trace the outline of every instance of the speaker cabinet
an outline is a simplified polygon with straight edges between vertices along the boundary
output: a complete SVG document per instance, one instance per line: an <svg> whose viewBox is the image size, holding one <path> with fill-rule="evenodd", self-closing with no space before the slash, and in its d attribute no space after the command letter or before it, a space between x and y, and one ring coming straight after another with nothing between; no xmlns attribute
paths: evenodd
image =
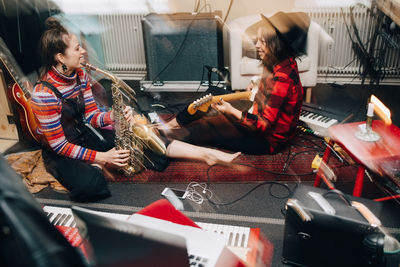
<svg viewBox="0 0 400 267"><path fill-rule="evenodd" d="M151 13L144 17L142 21L147 69L147 80L155 82L162 81L198 81L207 80L207 72L204 68L205 65L218 68L223 70L223 49L222 26L221 19L215 11L214 13L189 13L159 14Z"/></svg>
<svg viewBox="0 0 400 267"><path fill-rule="evenodd" d="M339 195L332 191L328 191L318 188L300 185L295 192L292 198L288 200L286 207L283 252L283 262L287 264L299 266L372 266L367 264L373 256L363 244L366 237L380 232L379 221L377 217L381 212L381 207L380 203L369 200L346 195ZM317 193L325 199L333 208L335 212L330 214L323 209L314 198L310 196L309 192ZM377 223L370 223L374 217Z"/></svg>

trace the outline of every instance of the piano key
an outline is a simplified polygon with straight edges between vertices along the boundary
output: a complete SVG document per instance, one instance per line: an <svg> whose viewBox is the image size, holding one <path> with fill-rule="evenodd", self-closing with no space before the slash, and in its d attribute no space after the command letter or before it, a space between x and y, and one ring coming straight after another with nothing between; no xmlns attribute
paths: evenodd
<svg viewBox="0 0 400 267"><path fill-rule="evenodd" d="M322 136L327 136L328 131L327 130L329 127L338 123L338 119L345 118L345 114L339 112L334 110L309 103L303 103L302 108L300 115L300 120L309 128L313 130L315 134Z"/></svg>
<svg viewBox="0 0 400 267"><path fill-rule="evenodd" d="M229 225L231 226L227 226L227 232L229 233L230 237L230 242L226 244L228 245L226 246L234 246L234 241L233 237L234 237L233 233L235 232L235 226Z"/></svg>
<svg viewBox="0 0 400 267"><path fill-rule="evenodd" d="M62 226L70 226L73 222L73 216L71 215L67 215L67 216L63 223L62 222Z"/></svg>
<svg viewBox="0 0 400 267"><path fill-rule="evenodd" d="M49 220L53 217L51 216L55 216L55 214L51 212L46 212L46 214L49 219Z"/></svg>
<svg viewBox="0 0 400 267"><path fill-rule="evenodd" d="M63 215L61 214L57 214L54 218L53 216L53 220L49 221L53 224L55 224L55 222Z"/></svg>
<svg viewBox="0 0 400 267"><path fill-rule="evenodd" d="M240 231L241 236L240 245L239 243L240 247L246 247L244 246L246 238L245 231L245 229L241 228Z"/></svg>
<svg viewBox="0 0 400 267"><path fill-rule="evenodd" d="M61 218L57 221L57 225L63 225L63 223L68 215L67 214L63 214Z"/></svg>
<svg viewBox="0 0 400 267"><path fill-rule="evenodd" d="M235 232L234 241L233 247L234 246L235 247L239 247L239 240L240 236L239 233Z"/></svg>
<svg viewBox="0 0 400 267"><path fill-rule="evenodd" d="M66 214L61 214L61 215L58 219L53 222L54 225L59 225L60 221L61 221L62 219L63 221L66 216Z"/></svg>
<svg viewBox="0 0 400 267"><path fill-rule="evenodd" d="M245 227L229 225L214 224L197 222L195 223L201 227L201 228L205 230L212 231L220 233L222 232L225 234L223 235L226 240L226 245L230 247L234 247L236 234L239 231L241 231L241 240L245 239L244 240L244 243L247 247L250 234L250 229L249 227Z"/></svg>
<svg viewBox="0 0 400 267"><path fill-rule="evenodd" d="M225 245L229 246L233 246L233 244L234 240L233 242L234 234L233 232L230 232L229 235L227 242L227 244Z"/></svg>
<svg viewBox="0 0 400 267"><path fill-rule="evenodd" d="M238 229L238 233L240 238L239 237L239 241L238 245L239 247L243 247L244 239L245 239L244 236L243 229L239 228L241 229Z"/></svg>
<svg viewBox="0 0 400 267"><path fill-rule="evenodd" d="M235 233L234 237L234 241L233 246L238 247L239 242L239 238L240 236L238 232L239 227L238 229L238 227L235 227L231 230Z"/></svg>
<svg viewBox="0 0 400 267"><path fill-rule="evenodd" d="M59 220L58 225L64 226L66 220L69 215L68 214L64 214L64 217L63 218Z"/></svg>
<svg viewBox="0 0 400 267"><path fill-rule="evenodd" d="M337 120L321 115L310 112L306 115L300 115L300 121L304 122L307 126L308 127L313 130L315 134L323 136L326 136L327 133L327 129L338 122Z"/></svg>

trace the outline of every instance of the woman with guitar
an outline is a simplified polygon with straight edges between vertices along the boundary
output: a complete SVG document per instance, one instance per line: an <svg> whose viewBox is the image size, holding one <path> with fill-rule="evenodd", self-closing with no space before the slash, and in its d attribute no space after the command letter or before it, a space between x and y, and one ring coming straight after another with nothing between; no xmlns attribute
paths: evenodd
<svg viewBox="0 0 400 267"><path fill-rule="evenodd" d="M110 195L105 179L103 171L106 165L116 168L126 166L130 155L128 150L115 150L115 132L103 128L114 123L113 112L103 112L99 110L94 100L88 75L82 68L86 52L80 45L76 36L70 33L54 18L47 18L46 23L47 29L41 38L40 48L44 67L44 71L34 89L31 101L32 109L37 119L42 142L44 146L43 157L47 168L70 192L71 198L77 201L91 201L104 198ZM241 153L231 154L216 150L197 146L175 140L166 142L166 155L151 155L152 166L145 166L157 170L164 170L168 164L167 157L195 159L203 161L210 165L218 163L229 163ZM133 123L132 109L126 106L124 110L125 119ZM88 131L89 125L98 128L98 133Z"/></svg>
<svg viewBox="0 0 400 267"><path fill-rule="evenodd" d="M248 110L243 111L236 108L223 99L235 98L236 94L243 94L244 92L213 97L211 102L217 102L210 105L220 113L216 116L207 116L198 115L193 108L198 106L200 110L206 111L207 109L201 109L203 102L208 102L207 97L195 102L186 109L178 114L175 119L160 128L165 135L174 138L178 137L188 142L198 144L206 144L251 154L263 154L276 153L289 140L293 137L299 119L303 97L303 89L299 77L298 70L295 58L303 53L308 28L310 21L309 17L304 13L287 13L279 12L268 18L262 15L262 19L248 28L245 33L257 36L256 48L264 70L259 83L255 82L248 86L248 90L254 89L253 84L257 85L253 106ZM183 125L189 134L181 135Z"/></svg>

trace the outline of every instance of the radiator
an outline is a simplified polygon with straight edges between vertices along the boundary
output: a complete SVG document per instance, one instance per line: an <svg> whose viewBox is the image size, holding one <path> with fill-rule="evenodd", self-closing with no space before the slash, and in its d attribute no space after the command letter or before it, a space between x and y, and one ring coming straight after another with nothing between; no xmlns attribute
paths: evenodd
<svg viewBox="0 0 400 267"><path fill-rule="evenodd" d="M305 12L316 22L321 25L330 36L334 39L334 43L333 47L324 49L319 52L318 76L320 82L330 79L336 81L341 81L345 82L354 81L359 82L360 62L353 50L350 36L346 27L345 20L351 32L351 37L355 39L351 24L349 7L344 7L342 12L340 7L308 7L300 10ZM383 69L385 80L393 80L397 83L400 82L400 49L392 47L388 44L388 40L379 35L377 39L376 46L375 57L383 48L385 52L383 59L385 64ZM376 20L371 19L370 11L366 8L358 5L353 10L355 21L363 44L369 49L369 41L373 34L376 24ZM395 35L390 35L390 41L397 46L400 42L399 34Z"/></svg>
<svg viewBox="0 0 400 267"><path fill-rule="evenodd" d="M141 21L146 14L103 14L98 16L99 22L104 30L101 34L101 38L103 47L104 59L104 64L106 69L117 74L121 74L128 78L145 73L146 69L146 64Z"/></svg>
<svg viewBox="0 0 400 267"><path fill-rule="evenodd" d="M141 20L146 14L109 14L99 15L99 21L105 30L101 34L102 43L104 50L104 64L106 69L115 73L119 74L128 79L143 75L146 73L146 63ZM343 15L339 7L307 7L299 10L308 13L312 20L318 23L331 35L335 42L333 47L320 50L319 58L318 71L319 82L328 82L333 80L336 82L359 82L359 70L360 63L351 46L351 40L348 32L346 28L345 21L350 25L350 7L343 7ZM384 59L385 65L384 69L385 76L385 80L392 79L396 83L400 82L400 55L399 48L393 48L384 45L386 41L382 37L378 37L376 47L380 47L386 50ZM354 15L361 39L364 44L368 44L376 25L369 12L365 7L357 6L354 9ZM400 40L399 35L390 37L395 44L400 44Z"/></svg>

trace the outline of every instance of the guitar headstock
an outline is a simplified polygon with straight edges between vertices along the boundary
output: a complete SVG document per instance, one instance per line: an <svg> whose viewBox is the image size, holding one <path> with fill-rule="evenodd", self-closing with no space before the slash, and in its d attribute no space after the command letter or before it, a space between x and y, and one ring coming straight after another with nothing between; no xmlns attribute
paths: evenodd
<svg viewBox="0 0 400 267"><path fill-rule="evenodd" d="M11 52L8 48L3 39L0 36L0 65L3 65L7 71L8 71L15 83L17 83L19 87L23 90L25 94L29 94L31 92L30 89L32 88L31 84L21 69L20 69L18 64L14 58Z"/></svg>
<svg viewBox="0 0 400 267"><path fill-rule="evenodd" d="M257 75L258 76L253 76L251 79L251 84L252 82L253 86L258 86L259 83L261 79L261 76Z"/></svg>
<svg viewBox="0 0 400 267"><path fill-rule="evenodd" d="M196 113L197 110L199 110L206 113L209 107L212 104L213 96L210 94L207 95L202 97L196 100L191 104L189 105L188 109L188 113L192 115Z"/></svg>

